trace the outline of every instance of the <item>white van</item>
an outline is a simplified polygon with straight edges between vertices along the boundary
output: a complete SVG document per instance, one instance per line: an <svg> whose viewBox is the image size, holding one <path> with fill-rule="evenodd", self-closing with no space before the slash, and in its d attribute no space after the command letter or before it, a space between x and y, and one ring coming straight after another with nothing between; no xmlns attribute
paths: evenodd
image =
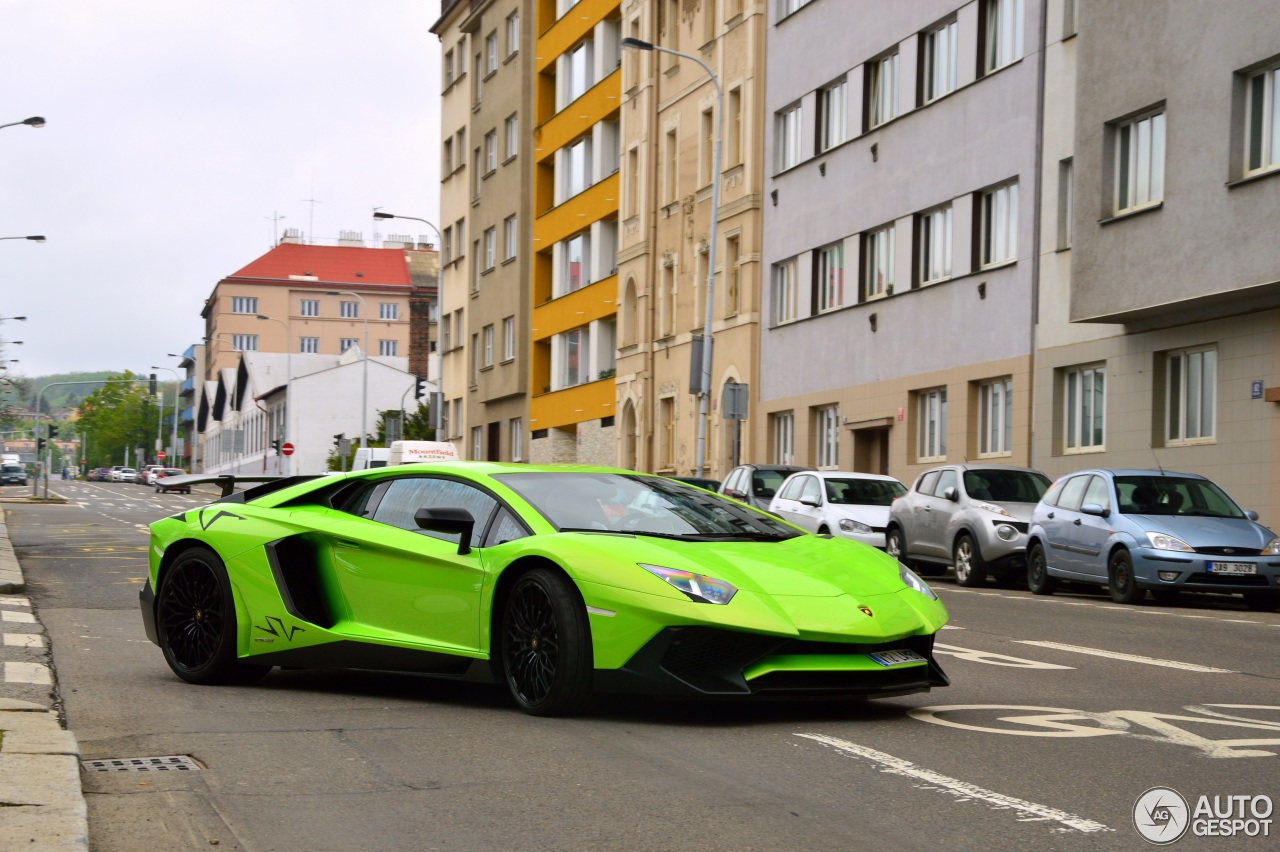
<svg viewBox="0 0 1280 852"><path fill-rule="evenodd" d="M362 470L387 466L391 450L387 448L371 448L357 448L352 470Z"/></svg>
<svg viewBox="0 0 1280 852"><path fill-rule="evenodd" d="M425 441L397 441L392 443L386 465L391 466L414 463L458 460L457 450L451 442Z"/></svg>

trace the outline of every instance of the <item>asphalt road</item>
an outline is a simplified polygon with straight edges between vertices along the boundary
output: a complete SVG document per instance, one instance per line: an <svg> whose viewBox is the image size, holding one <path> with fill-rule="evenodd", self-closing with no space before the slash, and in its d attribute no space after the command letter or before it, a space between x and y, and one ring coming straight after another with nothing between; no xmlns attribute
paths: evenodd
<svg viewBox="0 0 1280 852"><path fill-rule="evenodd" d="M585 718L547 720L524 716L496 689L384 674L278 671L252 687L194 687L176 679L143 633L136 599L146 571L146 523L204 500L124 484L54 483L68 505L6 505L6 517L33 604L49 633L59 694L85 760L190 755L194 771L83 773L94 850L565 849L1130 849L1146 847L1134 826L1134 803L1149 788L1167 785L1195 805L1199 797L1280 795L1280 613L1253 613L1231 599L1189 598L1171 605L1118 606L1099 593L1078 592L1038 598L1018 589L961 590L946 578L933 582L953 615L938 641L952 686L923 695L876 702L738 705L609 700ZM1268 838L1182 838L1177 847L1227 849L1274 848L1280 813Z"/></svg>

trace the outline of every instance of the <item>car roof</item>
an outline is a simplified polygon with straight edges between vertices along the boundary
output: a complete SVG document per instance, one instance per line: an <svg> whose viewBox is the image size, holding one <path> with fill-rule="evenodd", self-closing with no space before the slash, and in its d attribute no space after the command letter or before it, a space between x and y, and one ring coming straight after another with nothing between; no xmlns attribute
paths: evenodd
<svg viewBox="0 0 1280 852"><path fill-rule="evenodd" d="M1162 476L1201 479L1209 478L1199 474L1155 469L1148 469L1092 468L1073 471L1063 475L1063 477L1083 473L1094 473L1115 476Z"/></svg>
<svg viewBox="0 0 1280 852"><path fill-rule="evenodd" d="M798 471L796 475L801 473L805 473L823 478L861 479L896 482L900 481L893 476L851 471L844 471L823 470L819 471Z"/></svg>

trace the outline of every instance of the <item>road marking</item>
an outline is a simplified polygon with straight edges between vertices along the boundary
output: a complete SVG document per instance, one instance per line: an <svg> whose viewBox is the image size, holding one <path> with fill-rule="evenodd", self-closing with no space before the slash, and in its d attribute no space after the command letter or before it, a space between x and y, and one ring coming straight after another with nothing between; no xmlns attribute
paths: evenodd
<svg viewBox="0 0 1280 852"><path fill-rule="evenodd" d="M30 608L31 604L28 598L16 596L0 596L0 605L12 605L26 607Z"/></svg>
<svg viewBox="0 0 1280 852"><path fill-rule="evenodd" d="M48 685L52 683L50 671L47 666L34 663L4 662L4 681L10 683L24 683L44 685Z"/></svg>
<svg viewBox="0 0 1280 852"><path fill-rule="evenodd" d="M1239 673L1235 671L1201 665L1128 654L1099 649L1049 642L1026 640L1012 640L1016 643L1112 659L1205 673Z"/></svg>
<svg viewBox="0 0 1280 852"><path fill-rule="evenodd" d="M0 611L0 621L15 623L35 623L35 619L33 615L27 612L7 611Z"/></svg>
<svg viewBox="0 0 1280 852"><path fill-rule="evenodd" d="M986 789L916 765L906 760L863 746L825 735L801 733L796 735L831 747L847 755L867 760L879 765L883 772L912 778L950 794L960 801L978 800L995 809L1016 811L1020 820L1040 820L1056 822L1067 828L1086 833L1114 830L1104 824L1060 810Z"/></svg>
<svg viewBox="0 0 1280 852"><path fill-rule="evenodd" d="M1040 669L1071 670L1075 668L1073 667L1041 662L994 653L945 644L935 643L935 654L943 654L957 657L958 659L1001 666L1029 669Z"/></svg>
<svg viewBox="0 0 1280 852"><path fill-rule="evenodd" d="M4 633L4 645L13 647L44 648L44 641L43 637L37 634Z"/></svg>

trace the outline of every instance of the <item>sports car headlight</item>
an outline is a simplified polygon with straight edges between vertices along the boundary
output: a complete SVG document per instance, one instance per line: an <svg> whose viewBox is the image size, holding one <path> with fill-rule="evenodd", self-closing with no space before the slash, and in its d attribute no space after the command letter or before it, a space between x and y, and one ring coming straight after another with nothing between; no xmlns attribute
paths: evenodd
<svg viewBox="0 0 1280 852"><path fill-rule="evenodd" d="M722 605L728 603L736 593L737 588L724 581L687 571L640 563L641 567L663 580L690 598L693 602Z"/></svg>
<svg viewBox="0 0 1280 852"><path fill-rule="evenodd" d="M1162 533L1147 531L1146 535L1152 547L1162 550L1192 552L1194 549L1178 538Z"/></svg>
<svg viewBox="0 0 1280 852"><path fill-rule="evenodd" d="M981 502L976 504L977 508L1007 517L1012 517L1014 516L1002 507L992 503Z"/></svg>
<svg viewBox="0 0 1280 852"><path fill-rule="evenodd" d="M931 599L936 600L939 598L928 584L924 581L909 568L901 563L898 563L899 567L900 577L903 583L913 589Z"/></svg>
<svg viewBox="0 0 1280 852"><path fill-rule="evenodd" d="M1262 555L1280 555L1280 539L1272 539L1262 551Z"/></svg>
<svg viewBox="0 0 1280 852"><path fill-rule="evenodd" d="M845 532L865 534L872 532L872 528L867 524L851 519L840 519L838 523L840 530Z"/></svg>

